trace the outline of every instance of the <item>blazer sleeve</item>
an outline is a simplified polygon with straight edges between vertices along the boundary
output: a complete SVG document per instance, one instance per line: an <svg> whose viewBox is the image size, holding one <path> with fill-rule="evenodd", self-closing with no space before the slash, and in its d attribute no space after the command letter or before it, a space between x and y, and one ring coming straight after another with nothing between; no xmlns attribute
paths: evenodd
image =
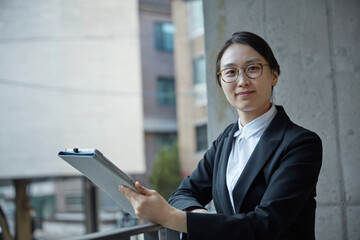
<svg viewBox="0 0 360 240"><path fill-rule="evenodd" d="M296 219L299 213L314 192L318 178L322 160L322 146L320 138L314 133L309 131L302 131L292 137L284 149L278 162L278 166L273 173L260 203L254 210L245 214L238 214L231 216L219 214L215 214L187 213L187 219L188 239L205 239L209 240L216 239L274 239L286 230L289 225ZM198 194L206 193L206 201L209 197L208 188L203 192L199 192Z"/></svg>
<svg viewBox="0 0 360 240"><path fill-rule="evenodd" d="M221 149L223 143L223 139L230 131L235 124L231 124L221 133L204 155L202 160L199 162L197 167L192 174L184 179L178 189L174 191L170 198L168 202L177 209L184 210L190 207L195 207L204 208L212 199L212 180L214 161L215 155L219 153L217 149Z"/></svg>

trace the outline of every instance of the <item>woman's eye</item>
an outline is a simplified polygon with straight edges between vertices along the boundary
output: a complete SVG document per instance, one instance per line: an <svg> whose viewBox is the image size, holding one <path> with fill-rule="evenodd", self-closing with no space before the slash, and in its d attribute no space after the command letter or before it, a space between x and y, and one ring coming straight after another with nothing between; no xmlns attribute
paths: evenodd
<svg viewBox="0 0 360 240"><path fill-rule="evenodd" d="M224 74L227 76L232 76L236 74L236 70L234 69L228 69L224 71Z"/></svg>
<svg viewBox="0 0 360 240"><path fill-rule="evenodd" d="M249 65L251 66L247 66L246 69L247 72L253 72L257 71L261 69L260 65Z"/></svg>

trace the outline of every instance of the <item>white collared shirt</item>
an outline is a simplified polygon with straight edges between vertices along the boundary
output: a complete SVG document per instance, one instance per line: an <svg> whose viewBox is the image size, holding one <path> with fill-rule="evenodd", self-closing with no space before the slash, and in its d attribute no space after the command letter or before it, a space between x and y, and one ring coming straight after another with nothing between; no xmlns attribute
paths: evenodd
<svg viewBox="0 0 360 240"><path fill-rule="evenodd" d="M271 108L264 114L247 124L243 127L240 122L240 119L238 120L239 130L235 132L233 144L232 148L227 165L226 180L228 190L232 206L235 212L234 204L232 194L233 190L251 155L256 146L265 130L275 116L277 112L276 108L274 104L272 104Z"/></svg>

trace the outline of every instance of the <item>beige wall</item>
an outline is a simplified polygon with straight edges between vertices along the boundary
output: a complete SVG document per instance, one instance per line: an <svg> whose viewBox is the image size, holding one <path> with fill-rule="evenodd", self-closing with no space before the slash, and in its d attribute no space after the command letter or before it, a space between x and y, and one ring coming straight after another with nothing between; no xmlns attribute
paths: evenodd
<svg viewBox="0 0 360 240"><path fill-rule="evenodd" d="M0 1L1 34L0 39L0 133L0 150L2 154L0 161L0 178L11 178L74 174L75 170L57 157L57 153L65 148L98 148L112 161L126 172L137 173L145 171L144 160L143 115L142 108L138 2L109 0L105 1L90 0L70 1L28 1Z"/></svg>

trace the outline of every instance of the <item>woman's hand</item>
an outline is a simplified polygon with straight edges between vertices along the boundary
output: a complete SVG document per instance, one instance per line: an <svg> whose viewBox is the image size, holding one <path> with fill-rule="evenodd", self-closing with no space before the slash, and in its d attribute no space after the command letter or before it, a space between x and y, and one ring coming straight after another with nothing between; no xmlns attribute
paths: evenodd
<svg viewBox="0 0 360 240"><path fill-rule="evenodd" d="M138 182L136 181L135 186L140 193L137 193L131 189L121 185L119 189L130 201L134 209L137 216L142 219L155 223L161 224L167 216L172 210L170 205L166 201L163 197L154 190L150 190L144 187Z"/></svg>
<svg viewBox="0 0 360 240"><path fill-rule="evenodd" d="M138 193L129 188L121 185L119 187L120 192L126 196L131 203L134 209L137 216L142 219L154 223L161 224L162 226L182 232L187 232L186 225L186 213L174 208L170 205L167 202L159 193L154 190L151 190L144 187L138 182L136 182L135 186L139 192Z"/></svg>

